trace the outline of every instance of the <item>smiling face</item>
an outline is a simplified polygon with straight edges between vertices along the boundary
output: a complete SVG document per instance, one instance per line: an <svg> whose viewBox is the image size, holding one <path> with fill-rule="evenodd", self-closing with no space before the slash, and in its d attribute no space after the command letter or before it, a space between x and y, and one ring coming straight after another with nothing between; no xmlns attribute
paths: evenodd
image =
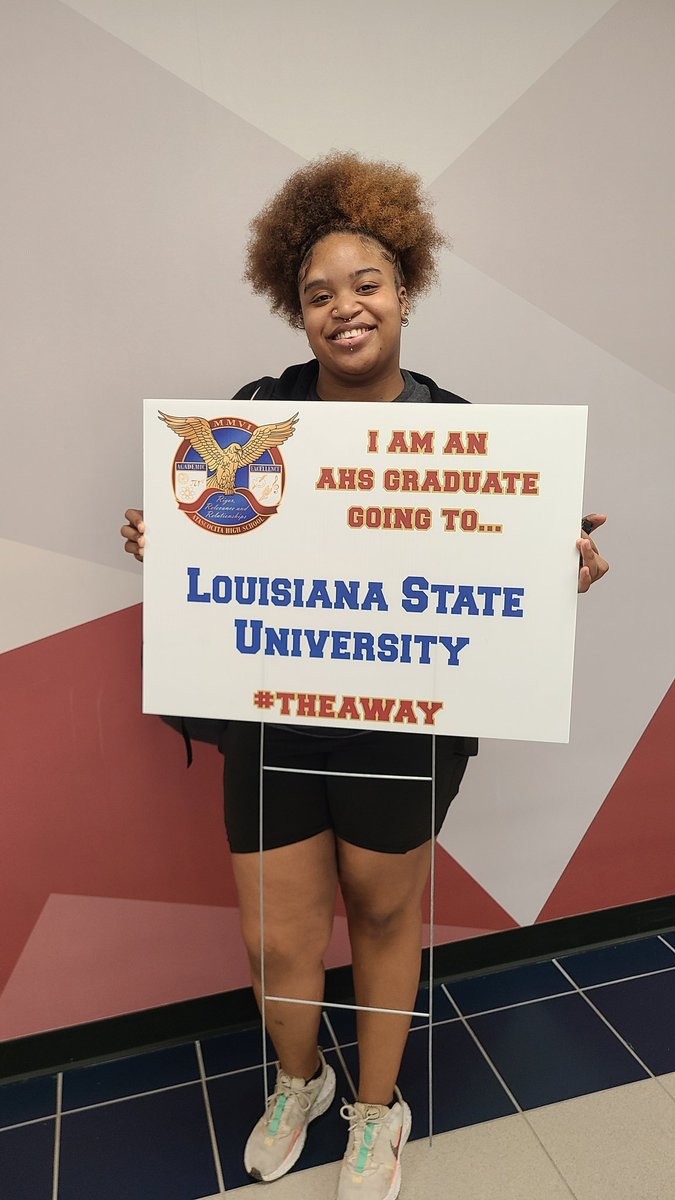
<svg viewBox="0 0 675 1200"><path fill-rule="evenodd" d="M301 274L299 288L304 326L312 350L319 363L318 391L322 399L392 400L401 393L403 386L399 363L401 322L408 308L405 288L397 282L393 265L383 247L376 240L360 235L340 232L330 234L314 245Z"/></svg>

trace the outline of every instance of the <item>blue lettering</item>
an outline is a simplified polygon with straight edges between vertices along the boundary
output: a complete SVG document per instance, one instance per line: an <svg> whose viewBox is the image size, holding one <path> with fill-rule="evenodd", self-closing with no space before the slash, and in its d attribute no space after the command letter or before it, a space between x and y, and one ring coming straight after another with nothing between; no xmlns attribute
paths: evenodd
<svg viewBox="0 0 675 1200"><path fill-rule="evenodd" d="M413 642L421 647L420 652L419 661L421 664L428 665L432 662L429 651L431 646L437 644L438 638L434 635L415 635Z"/></svg>
<svg viewBox="0 0 675 1200"><path fill-rule="evenodd" d="M374 607L381 611L388 611L388 607L384 593L382 582L369 582L367 591L361 608L368 611Z"/></svg>
<svg viewBox="0 0 675 1200"><path fill-rule="evenodd" d="M291 583L290 579L281 577L273 579L271 588L272 604L278 606L288 606L291 601Z"/></svg>
<svg viewBox="0 0 675 1200"><path fill-rule="evenodd" d="M309 648L311 658L319 658L323 657L323 653L329 634L329 630L319 630L305 629L304 632Z"/></svg>
<svg viewBox="0 0 675 1200"><path fill-rule="evenodd" d="M283 628L275 629L272 627L265 627L265 655L272 656L276 654L283 656L288 656L288 644L289 628Z"/></svg>
<svg viewBox="0 0 675 1200"><path fill-rule="evenodd" d="M212 585L213 599L218 603L229 603L232 596L232 588L230 576L216 576L213 580Z"/></svg>
<svg viewBox="0 0 675 1200"><path fill-rule="evenodd" d="M454 666L459 665L459 655L462 649L470 643L469 637L461 637L454 639L450 637L441 636L438 640L448 652L448 661L447 665Z"/></svg>
<svg viewBox="0 0 675 1200"><path fill-rule="evenodd" d="M256 599L256 589L257 577L251 577L235 576L235 593L237 602L243 605L249 605L255 603Z"/></svg>
<svg viewBox="0 0 675 1200"><path fill-rule="evenodd" d="M261 642L262 620L247 620L235 619L234 623L236 632L236 647L239 653L246 654L255 654L259 653L261 646ZM250 625L251 634L247 644L246 630Z"/></svg>
<svg viewBox="0 0 675 1200"><path fill-rule="evenodd" d="M188 567L187 571L189 582L189 587L187 597L187 602L203 602L207 603L211 601L211 597L209 593L199 591L199 586L200 568L196 567Z"/></svg>
<svg viewBox="0 0 675 1200"><path fill-rule="evenodd" d="M450 594L454 593L455 589L454 585L444 584L432 584L430 588L431 593L436 593L438 596L437 606L435 611L440 614L444 615L448 614L447 599Z"/></svg>
<svg viewBox="0 0 675 1200"><path fill-rule="evenodd" d="M318 580L314 579L312 587L309 596L306 602L306 607L316 607L318 603L319 606L328 608L332 608L332 603L329 596L327 586L327 580ZM300 604L303 602L300 598Z"/></svg>
<svg viewBox="0 0 675 1200"><path fill-rule="evenodd" d="M403 599L402 606L405 611L414 612L421 612L426 611L428 604L428 598L426 594L426 590L429 586L428 580L424 577L409 576L403 581L402 586Z"/></svg>
<svg viewBox="0 0 675 1200"><path fill-rule="evenodd" d="M495 597L502 594L502 590L500 587L488 586L479 586L477 589L478 594L485 597L482 615L489 616L495 615L493 602Z"/></svg>
<svg viewBox="0 0 675 1200"><path fill-rule="evenodd" d="M460 615L463 609L467 609L468 615L480 615L479 610L473 595L473 587L466 585L459 585L457 598L453 604L451 611L452 615Z"/></svg>
<svg viewBox="0 0 675 1200"><path fill-rule="evenodd" d="M331 659L350 659L351 657L348 646L349 639L351 635L348 631L332 631L332 642Z"/></svg>
<svg viewBox="0 0 675 1200"><path fill-rule="evenodd" d="M378 660L385 662L395 662L398 658L398 636L394 634L385 634L378 636Z"/></svg>
<svg viewBox="0 0 675 1200"><path fill-rule="evenodd" d="M503 616L508 617L523 617L524 613L520 607L520 597L524 596L525 588L516 588L504 587L504 605Z"/></svg>
<svg viewBox="0 0 675 1200"><path fill-rule="evenodd" d="M360 585L358 581L349 581L335 580L335 608L338 609L348 608L353 610L359 608L358 594Z"/></svg>
<svg viewBox="0 0 675 1200"><path fill-rule="evenodd" d="M356 631L353 636L354 638L354 649L353 658L357 661L374 661L374 638L372 633L362 632Z"/></svg>

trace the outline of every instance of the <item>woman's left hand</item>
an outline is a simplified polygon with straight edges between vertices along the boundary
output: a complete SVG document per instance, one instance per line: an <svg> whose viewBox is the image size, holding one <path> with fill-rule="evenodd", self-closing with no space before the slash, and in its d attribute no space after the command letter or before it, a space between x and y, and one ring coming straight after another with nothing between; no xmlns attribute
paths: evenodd
<svg viewBox="0 0 675 1200"><path fill-rule="evenodd" d="M578 593L586 593L591 586L605 575L609 569L609 564L600 554L594 541L583 531L582 536L578 539L576 544L580 554L580 566L578 580ZM606 521L606 516L602 514L590 514L583 520L592 524L589 532L593 532Z"/></svg>

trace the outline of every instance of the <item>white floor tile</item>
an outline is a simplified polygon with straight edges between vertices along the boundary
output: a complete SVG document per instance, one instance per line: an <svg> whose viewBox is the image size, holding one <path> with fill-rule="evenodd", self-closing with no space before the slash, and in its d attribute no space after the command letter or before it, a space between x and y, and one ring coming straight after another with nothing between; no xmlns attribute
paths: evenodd
<svg viewBox="0 0 675 1200"><path fill-rule="evenodd" d="M512 1115L507 1117L435 1136L431 1150L426 1141L413 1142L405 1151L401 1200L501 1200L571 1200L572 1194L549 1157L539 1144L522 1115Z"/></svg>
<svg viewBox="0 0 675 1200"><path fill-rule="evenodd" d="M497 1120L435 1136L431 1150L426 1141L420 1140L409 1144L404 1153L402 1187L399 1200L447 1200L451 1196L457 1200L572 1200L572 1193L522 1117L514 1115ZM270 1186L269 1200L334 1200L340 1164L332 1164L292 1175ZM240 1197L252 1200L257 1184L226 1193L228 1197Z"/></svg>
<svg viewBox="0 0 675 1200"><path fill-rule="evenodd" d="M260 1197L261 1188L264 1192L264 1200L316 1200L320 1197L324 1200L332 1200L336 1193L340 1164L334 1163L294 1173L270 1184L263 1186L254 1182L247 1186L227 1191L227 1199L254 1200L254 1195ZM400 1200L406 1200L402 1194Z"/></svg>
<svg viewBox="0 0 675 1200"><path fill-rule="evenodd" d="M655 1080L644 1080L596 1094L577 1098L528 1112L527 1118L567 1181L577 1200L671 1200L675 1194L675 1108L669 1096Z"/></svg>
<svg viewBox="0 0 675 1200"><path fill-rule="evenodd" d="M659 1082L670 1094L675 1100L675 1072L659 1076Z"/></svg>

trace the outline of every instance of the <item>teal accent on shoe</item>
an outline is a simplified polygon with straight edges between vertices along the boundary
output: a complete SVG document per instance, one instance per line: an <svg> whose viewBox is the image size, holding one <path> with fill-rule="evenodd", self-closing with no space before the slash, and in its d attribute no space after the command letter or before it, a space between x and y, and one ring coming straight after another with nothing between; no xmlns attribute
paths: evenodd
<svg viewBox="0 0 675 1200"><path fill-rule="evenodd" d="M278 1098L269 1132L271 1136L275 1136L278 1131L281 1119L287 1100L287 1095L282 1095Z"/></svg>
<svg viewBox="0 0 675 1200"><path fill-rule="evenodd" d="M373 1137L372 1132L373 1128L373 1124L369 1122L365 1127L362 1144L360 1150L358 1159L355 1167L355 1171L362 1174L365 1169L368 1157L368 1152L372 1149L373 1143Z"/></svg>

